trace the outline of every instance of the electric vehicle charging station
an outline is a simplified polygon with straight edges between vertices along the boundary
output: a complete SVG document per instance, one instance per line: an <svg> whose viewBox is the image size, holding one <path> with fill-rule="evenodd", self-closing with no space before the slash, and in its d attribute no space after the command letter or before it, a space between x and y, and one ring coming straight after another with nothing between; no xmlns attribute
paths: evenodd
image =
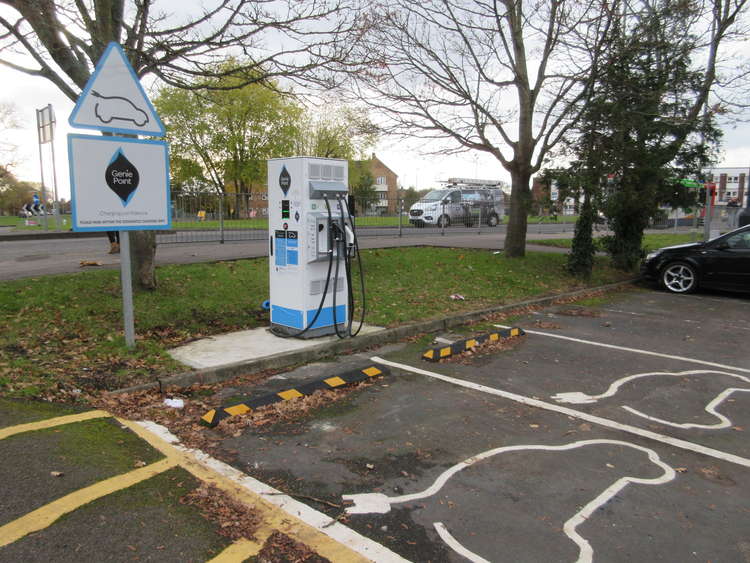
<svg viewBox="0 0 750 563"><path fill-rule="evenodd" d="M348 168L346 160L310 157L271 158L268 162L268 201L270 304L271 331L278 336L304 338L311 338L333 334L342 338L357 335L364 319L364 285L362 285L362 318L358 329L353 334L352 325L354 300L351 285L351 260L358 255L356 231L348 197ZM360 262L360 281L363 282Z"/></svg>

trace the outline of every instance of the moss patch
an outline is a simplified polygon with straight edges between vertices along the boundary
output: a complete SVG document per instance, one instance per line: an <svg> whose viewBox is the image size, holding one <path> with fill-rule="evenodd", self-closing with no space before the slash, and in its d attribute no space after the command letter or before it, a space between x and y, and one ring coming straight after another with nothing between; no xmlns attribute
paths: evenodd
<svg viewBox="0 0 750 563"><path fill-rule="evenodd" d="M203 562L212 558L231 542L217 534L217 526L207 520L193 507L181 504L180 499L199 485L199 481L182 469L176 468L130 487L94 501L63 517L50 527L3 548L4 560L15 561L27 560L66 562L117 560Z"/></svg>
<svg viewBox="0 0 750 563"><path fill-rule="evenodd" d="M70 406L37 401L12 400L0 398L0 427L5 427L37 421L43 420L60 416L74 414L83 410L79 407Z"/></svg>
<svg viewBox="0 0 750 563"><path fill-rule="evenodd" d="M112 419L97 419L42 431L38 434L60 434L56 454L76 464L86 463L116 474L134 469L134 464L139 462L149 464L165 456L128 430L123 429Z"/></svg>

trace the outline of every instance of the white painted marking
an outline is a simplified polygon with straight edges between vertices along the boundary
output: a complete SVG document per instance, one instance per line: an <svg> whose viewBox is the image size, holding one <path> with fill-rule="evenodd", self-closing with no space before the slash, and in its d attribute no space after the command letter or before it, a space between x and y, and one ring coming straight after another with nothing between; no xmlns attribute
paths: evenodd
<svg viewBox="0 0 750 563"><path fill-rule="evenodd" d="M650 461L662 469L664 473L658 477L649 479L626 476L620 478L593 499L566 521L562 531L579 546L579 563L587 563L592 560L593 550L589 542L578 533L576 528L590 517L594 512L631 483L650 485L657 485L671 481L676 475L672 467L663 462L654 450L624 441L605 439L594 439L574 442L568 444L552 446L546 445L520 445L495 448L469 458L444 471L426 490L416 493L392 497L377 493L343 495L342 499L353 501L355 505L346 509L349 514L381 513L388 512L392 504L398 504L426 498L438 493L452 476L478 462L500 454L519 451L565 451L591 445L610 444L636 449L646 453ZM468 557L466 553L478 557L452 537L448 535L454 544L446 542L452 548L462 555ZM472 561L485 561L480 558L476 559L469 557ZM440 534L438 523L433 523ZM461 551L455 548L460 545Z"/></svg>
<svg viewBox="0 0 750 563"><path fill-rule="evenodd" d="M487 560L467 549L450 534L442 522L435 522L433 524L440 538L452 549L457 553L474 563L491 563Z"/></svg>
<svg viewBox="0 0 750 563"><path fill-rule="evenodd" d="M215 459L199 450L187 448L180 444L179 439L163 426L150 421L138 421L139 424L180 450L194 456L198 462L230 479L239 485L261 496L271 503L342 544L373 561L396 562L409 562L407 560L383 546L363 536L331 518L263 483L222 462Z"/></svg>
<svg viewBox="0 0 750 563"><path fill-rule="evenodd" d="M750 392L749 388L728 388L718 395L705 407L705 411L713 415L721 421L715 424L676 423L647 415L629 406L622 406L622 408L634 414L661 424L684 429L700 429L715 430L730 427L732 424L731 420L724 415L716 411L717 407L732 394L736 392Z"/></svg>
<svg viewBox="0 0 750 563"><path fill-rule="evenodd" d="M750 459L710 448L684 440L661 434L634 426L620 423L604 418L540 400L493 388L414 367L409 365L397 363L378 357L370 357L371 361L406 371L423 375L444 381L456 385L501 397L531 406L566 415L612 429L626 432L653 440L672 446L750 468Z"/></svg>
<svg viewBox="0 0 750 563"><path fill-rule="evenodd" d="M695 375L723 375L739 379L750 385L750 378L741 375L725 372L706 370L689 370L680 372L649 372L623 377L613 382L604 393L597 395L591 395L581 392L566 392L555 394L551 398L560 403L579 404L594 403L601 399L614 396L624 384L642 378L658 376L681 377ZM748 388L727 388L709 403L704 410L710 414L718 418L721 422L714 424L676 423L648 415L632 407L623 405L622 408L630 413L661 424L684 429L719 429L731 426L731 421L727 417L716 411L716 408L734 392L750 392Z"/></svg>
<svg viewBox="0 0 750 563"><path fill-rule="evenodd" d="M597 346L624 351L637 353L681 361L689 362L713 367L723 369L729 369L746 373L750 373L750 369L733 366L673 355L666 354L645 350L608 344L565 336L556 334L524 329L524 333L544 336ZM512 326L496 324L494 326L507 329Z"/></svg>
<svg viewBox="0 0 750 563"><path fill-rule="evenodd" d="M683 376L715 374L738 378L750 384L750 378L733 373L727 372L708 370L689 370L680 372L647 372L623 377L614 381L605 392L597 395L591 395L581 392L566 392L555 394L551 398L560 403L577 404L593 403L603 398L611 397L615 395L623 385L632 381L643 378L661 376L683 377Z"/></svg>

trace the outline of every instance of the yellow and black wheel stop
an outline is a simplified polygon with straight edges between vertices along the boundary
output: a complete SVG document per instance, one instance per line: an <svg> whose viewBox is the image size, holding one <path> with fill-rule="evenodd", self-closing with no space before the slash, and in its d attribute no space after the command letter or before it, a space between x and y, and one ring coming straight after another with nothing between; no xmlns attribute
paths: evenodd
<svg viewBox="0 0 750 563"><path fill-rule="evenodd" d="M432 348L428 350L422 355L422 359L435 362L459 354L488 342L496 342L502 339L506 339L518 336L524 335L525 333L522 328L516 327L511 328L476 336L469 338L460 340L448 345Z"/></svg>
<svg viewBox="0 0 750 563"><path fill-rule="evenodd" d="M379 376L388 374L388 370L383 367L373 365L362 369L349 371L330 377L301 385L296 387L250 399L244 402L228 406L212 409L201 417L201 423L213 428L221 421L231 416L248 413L260 407L300 397L312 395L315 391L333 389L362 382Z"/></svg>

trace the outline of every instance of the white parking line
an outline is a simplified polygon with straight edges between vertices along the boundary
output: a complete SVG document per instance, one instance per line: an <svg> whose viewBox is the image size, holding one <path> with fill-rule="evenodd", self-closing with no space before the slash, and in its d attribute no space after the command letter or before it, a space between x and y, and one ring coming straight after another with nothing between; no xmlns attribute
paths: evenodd
<svg viewBox="0 0 750 563"><path fill-rule="evenodd" d="M750 378L742 375L725 372L706 370L689 370L680 372L648 372L623 377L612 382L605 392L597 395L590 395L579 391L558 393L550 397L558 403L577 404L585 404L594 403L604 398L608 398L616 395L622 386L638 379L661 376L682 378L688 376L705 376L716 375L736 378L750 385ZM719 419L718 424L677 423L648 415L632 407L623 405L622 408L633 414L661 424L684 429L707 429L712 430L726 428L732 425L731 420L717 411L716 408L735 392L750 392L750 388L742 388L735 387L725 389L706 406L704 410Z"/></svg>
<svg viewBox="0 0 750 563"><path fill-rule="evenodd" d="M598 400L611 397L617 394L621 387L628 383L641 379L661 376L679 378L690 376L707 376L712 375L725 376L739 379L750 384L750 378L729 372L725 372L706 370L688 370L679 372L663 372L663 371L640 373L627 376L617 379L610 384L606 391L600 394L590 395L579 391L567 392L562 392L551 396L551 398L560 403L577 404L585 404L597 402Z"/></svg>
<svg viewBox="0 0 750 563"><path fill-rule="evenodd" d="M705 407L705 411L719 419L719 423L711 424L685 423L677 423L648 415L632 407L623 405L622 408L633 414L653 421L661 424L683 429L693 429L716 430L730 427L733 423L730 419L716 410L719 405L735 392L750 392L749 388L727 388L716 397Z"/></svg>
<svg viewBox="0 0 750 563"><path fill-rule="evenodd" d="M662 461L657 452L642 446L618 440L600 439L579 441L561 445L530 444L500 447L482 452L452 466L436 478L432 485L420 492L393 497L389 497L382 493L366 493L342 495L342 499L354 502L354 506L345 509L348 514L389 513L392 504L399 504L427 498L439 492L454 475L479 462L501 454L523 451L539 451L554 452L571 450L592 445L610 444L634 449L646 453L650 461L662 469L663 473L656 478L640 478L633 476L622 476L580 509L564 523L563 531L579 548L578 563L591 563L593 555L593 549L588 541L578 533L577 527L588 520L598 509L606 504L629 484L658 485L671 481L675 476L674 469ZM458 553L475 563L486 562L481 556L472 552L452 536L442 522L433 522L434 526L443 541Z"/></svg>
<svg viewBox="0 0 750 563"><path fill-rule="evenodd" d="M447 545L457 553L473 563L491 563L491 562L472 552L465 547L453 537L442 522L435 522L434 526L438 534L443 541Z"/></svg>
<svg viewBox="0 0 750 563"><path fill-rule="evenodd" d="M750 373L750 369L690 358L645 350L614 345L581 339L545 332L524 329L524 333L550 337L565 340L596 346L636 353L675 360L689 362L724 369L739 371L746 373ZM507 325L495 324L496 327L507 329L512 328Z"/></svg>
<svg viewBox="0 0 750 563"><path fill-rule="evenodd" d="M750 459L710 448L684 440L672 437L630 425L620 423L604 418L551 403L452 377L408 365L390 361L376 356L369 359L374 362L406 371L423 375L463 387L498 396L524 404L576 418L615 430L626 432L666 444L675 447L750 468Z"/></svg>

